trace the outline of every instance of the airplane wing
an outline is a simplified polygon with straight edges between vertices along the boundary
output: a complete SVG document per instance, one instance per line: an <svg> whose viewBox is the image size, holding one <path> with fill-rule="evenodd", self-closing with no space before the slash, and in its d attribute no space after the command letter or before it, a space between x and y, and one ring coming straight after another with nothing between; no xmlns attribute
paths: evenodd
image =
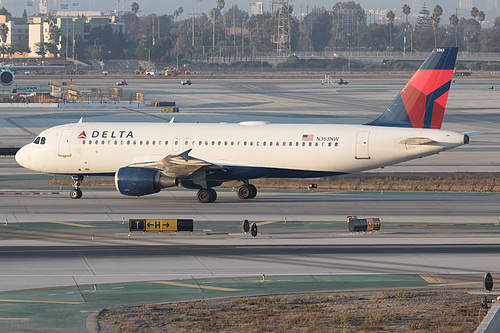
<svg viewBox="0 0 500 333"><path fill-rule="evenodd" d="M211 170L222 170L227 169L223 166L213 163L189 155L192 149L189 149L177 155L170 154L158 161L144 162L135 163L130 166L137 167L145 167L159 169L167 176L175 178L190 176L200 169Z"/></svg>

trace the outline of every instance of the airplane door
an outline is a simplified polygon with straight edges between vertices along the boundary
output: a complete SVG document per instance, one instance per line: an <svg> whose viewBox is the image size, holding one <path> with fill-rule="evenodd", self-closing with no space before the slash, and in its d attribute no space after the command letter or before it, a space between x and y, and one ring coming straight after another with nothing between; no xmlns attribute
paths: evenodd
<svg viewBox="0 0 500 333"><path fill-rule="evenodd" d="M173 150L174 152L178 152L179 150L180 143L180 139L181 138L178 137L174 138L173 143Z"/></svg>
<svg viewBox="0 0 500 333"><path fill-rule="evenodd" d="M60 139L58 149L58 155L62 157L66 157L71 156L70 147L71 138L73 131L72 129L65 129L64 131L63 129Z"/></svg>
<svg viewBox="0 0 500 333"><path fill-rule="evenodd" d="M185 151L190 148L190 138L184 138L182 144L183 144L183 148L182 151Z"/></svg>
<svg viewBox="0 0 500 333"><path fill-rule="evenodd" d="M355 157L357 159L370 159L369 152L369 131L358 131L357 134L356 140Z"/></svg>

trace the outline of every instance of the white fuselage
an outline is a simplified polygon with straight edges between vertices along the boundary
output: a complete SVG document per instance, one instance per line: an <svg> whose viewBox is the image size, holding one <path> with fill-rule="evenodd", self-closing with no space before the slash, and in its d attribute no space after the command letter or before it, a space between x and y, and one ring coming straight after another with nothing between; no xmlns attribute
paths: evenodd
<svg viewBox="0 0 500 333"><path fill-rule="evenodd" d="M81 175L102 174L114 174L120 168L139 163L149 163L160 160L169 155L177 155L191 148L189 155L221 166L245 167L305 171L303 177L310 176L314 173L322 174L351 173L389 165L433 154L464 144L464 134L442 130L371 126L363 125L269 124L261 122L244 122L239 124L159 123L79 123L57 126L44 131L38 136L44 139L44 144L31 143L23 147L16 156L18 163L27 168L46 173ZM414 143L422 138L426 143Z"/></svg>

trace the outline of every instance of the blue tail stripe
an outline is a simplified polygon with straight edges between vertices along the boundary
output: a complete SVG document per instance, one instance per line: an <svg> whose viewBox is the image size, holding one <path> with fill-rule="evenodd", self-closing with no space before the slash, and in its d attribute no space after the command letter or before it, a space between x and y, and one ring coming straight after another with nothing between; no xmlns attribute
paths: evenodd
<svg viewBox="0 0 500 333"><path fill-rule="evenodd" d="M426 101L425 113L424 122L424 128L430 128L431 126L432 119L433 113L433 108L435 100L437 99L448 91L449 91L451 85L451 81L449 81L443 85L435 90L427 96Z"/></svg>
<svg viewBox="0 0 500 333"><path fill-rule="evenodd" d="M455 62L458 51L458 48L454 47L447 47L445 48L437 48L433 50L431 55L426 59L419 69L428 69L453 70L455 67Z"/></svg>

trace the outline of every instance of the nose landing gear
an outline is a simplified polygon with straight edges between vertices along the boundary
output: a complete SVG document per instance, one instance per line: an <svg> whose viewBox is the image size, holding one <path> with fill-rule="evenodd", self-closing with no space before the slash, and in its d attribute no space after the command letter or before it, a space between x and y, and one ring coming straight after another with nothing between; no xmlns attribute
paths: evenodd
<svg viewBox="0 0 500 333"><path fill-rule="evenodd" d="M72 177L74 181L74 189L71 190L69 194L70 194L70 198L74 199L78 199L82 197L82 191L80 188L83 181L84 176L82 175L74 175Z"/></svg>

